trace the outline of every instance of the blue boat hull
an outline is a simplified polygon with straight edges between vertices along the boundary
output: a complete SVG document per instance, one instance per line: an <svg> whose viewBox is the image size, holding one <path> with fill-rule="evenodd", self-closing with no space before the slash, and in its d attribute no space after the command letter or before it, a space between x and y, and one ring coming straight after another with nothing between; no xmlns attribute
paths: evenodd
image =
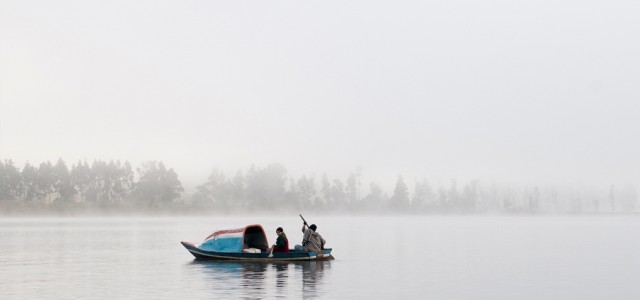
<svg viewBox="0 0 640 300"><path fill-rule="evenodd" d="M270 255L269 253L234 253L209 251L200 249L190 243L184 241L180 243L198 260L223 260L246 261L307 261L330 260L334 259L331 253L332 249L324 249L322 254L318 255L314 252L297 252L293 251L286 253L275 252Z"/></svg>

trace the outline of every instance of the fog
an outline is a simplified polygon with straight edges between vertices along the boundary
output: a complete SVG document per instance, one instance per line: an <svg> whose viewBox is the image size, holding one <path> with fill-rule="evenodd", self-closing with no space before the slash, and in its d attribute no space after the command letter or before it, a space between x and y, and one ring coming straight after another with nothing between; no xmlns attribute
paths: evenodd
<svg viewBox="0 0 640 300"><path fill-rule="evenodd" d="M251 170L269 170L270 166L281 166L285 172L276 176L283 195L302 178L314 178L315 192L320 193L324 176L333 187L336 180L345 186L355 173L359 184L355 198L359 202L379 186L381 197L391 202L401 176L411 204L425 181L434 194L443 189L448 200L470 188L475 196L494 191L500 212L505 210L505 199L512 199L527 212L533 195L563 203L547 211L622 211L638 211L636 187L640 181L640 120L636 117L640 108L640 42L635 37L640 29L638 1L458 1L362 1L336 2L111 1L107 3L74 1L1 1L0 6L0 158L22 172L27 163L38 168L42 163L63 161L69 173L80 162L130 162L130 183L138 182L144 175L136 170L149 162L162 162L180 181L178 202L192 203L215 173L230 181L240 172L247 179ZM73 201L83 201L78 193Z"/></svg>

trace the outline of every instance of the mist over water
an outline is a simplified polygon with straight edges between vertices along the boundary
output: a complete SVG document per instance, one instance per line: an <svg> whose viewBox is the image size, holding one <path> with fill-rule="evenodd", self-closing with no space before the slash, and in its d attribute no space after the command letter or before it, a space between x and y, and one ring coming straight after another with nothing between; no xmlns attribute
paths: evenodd
<svg viewBox="0 0 640 300"><path fill-rule="evenodd" d="M323 262L281 263L251 263L196 261L179 243L180 239L198 243L214 230L260 222L267 232L270 244L275 240L275 228L282 225L292 245L301 241L300 222L296 216L256 216L189 218L38 218L0 220L0 264L0 293L3 299L45 298L50 299L88 298L99 299L252 298L288 297L292 298L347 299L394 298L433 299L633 299L640 296L640 290L635 281L640 275L640 244L628 233L640 230L640 221L635 217L588 216L524 217L333 217L304 216L316 225L337 259Z"/></svg>

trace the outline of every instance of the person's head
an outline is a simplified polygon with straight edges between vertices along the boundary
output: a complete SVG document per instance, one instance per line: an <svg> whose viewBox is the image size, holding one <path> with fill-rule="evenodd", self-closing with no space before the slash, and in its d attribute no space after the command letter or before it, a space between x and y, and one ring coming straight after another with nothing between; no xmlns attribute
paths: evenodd
<svg viewBox="0 0 640 300"><path fill-rule="evenodd" d="M313 230L315 232L317 228L318 227L314 224L310 225L309 228Z"/></svg>
<svg viewBox="0 0 640 300"><path fill-rule="evenodd" d="M282 227L278 227L276 230L276 234L279 235L283 233L283 229Z"/></svg>

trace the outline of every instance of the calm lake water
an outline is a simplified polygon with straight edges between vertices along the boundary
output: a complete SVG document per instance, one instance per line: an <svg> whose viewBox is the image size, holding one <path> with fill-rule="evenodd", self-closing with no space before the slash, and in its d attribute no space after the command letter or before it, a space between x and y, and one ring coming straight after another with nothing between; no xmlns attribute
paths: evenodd
<svg viewBox="0 0 640 300"><path fill-rule="evenodd" d="M302 239L301 223L296 215L283 215L277 218L271 216L172 218L0 218L0 299L188 299L253 298L404 299L640 299L640 216L545 216L517 217L463 216L441 217L330 217L305 216L309 222L318 224L318 230L334 250L335 260L326 262L276 263L198 262L178 243L182 240L199 242L213 230L259 223L265 227L271 243L275 242L275 228L283 226L292 246Z"/></svg>

